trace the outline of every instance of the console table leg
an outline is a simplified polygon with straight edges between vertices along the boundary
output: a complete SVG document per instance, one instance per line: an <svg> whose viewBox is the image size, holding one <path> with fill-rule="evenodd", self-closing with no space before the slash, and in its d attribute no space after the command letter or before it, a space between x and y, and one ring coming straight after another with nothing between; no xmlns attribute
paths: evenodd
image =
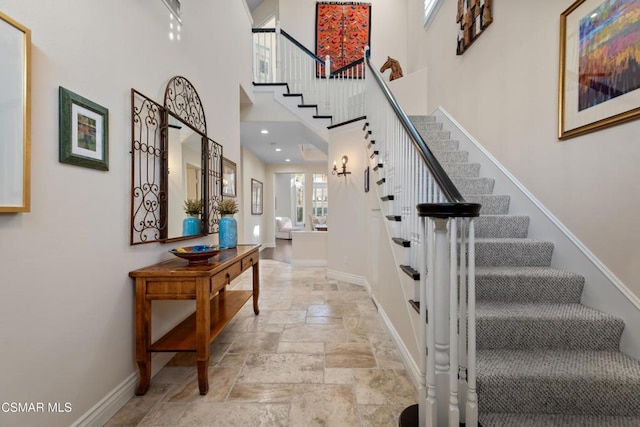
<svg viewBox="0 0 640 427"><path fill-rule="evenodd" d="M209 364L207 359L207 361L197 361L198 380L199 390L201 395L206 395L209 389L208 374L208 368Z"/></svg>
<svg viewBox="0 0 640 427"><path fill-rule="evenodd" d="M205 278L198 278L196 281L196 352L198 379L200 394L205 395L209 391L208 376L208 369L210 353L210 299L209 288L210 284L208 276Z"/></svg>
<svg viewBox="0 0 640 427"><path fill-rule="evenodd" d="M146 393L150 385L151 373L151 355L148 350L150 345L151 329L151 302L146 299L146 280L143 278L136 278L136 360L139 376L139 381L135 393L137 395L142 395Z"/></svg>
<svg viewBox="0 0 640 427"><path fill-rule="evenodd" d="M253 289L253 309L255 314L258 315L260 311L259 309L258 302L260 288L259 265L259 261L256 261L252 267Z"/></svg>
<svg viewBox="0 0 640 427"><path fill-rule="evenodd" d="M138 384L135 393L137 395L143 395L147 392L150 385L151 373L151 359L150 354L145 361L139 360L137 362L139 377Z"/></svg>

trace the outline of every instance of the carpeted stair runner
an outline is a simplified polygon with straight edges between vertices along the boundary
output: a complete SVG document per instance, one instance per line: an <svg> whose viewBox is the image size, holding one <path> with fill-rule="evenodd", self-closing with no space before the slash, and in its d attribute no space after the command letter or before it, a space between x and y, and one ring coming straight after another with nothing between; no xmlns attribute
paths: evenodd
<svg viewBox="0 0 640 427"><path fill-rule="evenodd" d="M588 427L639 427L640 418L635 417L594 416L584 415L550 414L535 415L537 414L518 414L498 413L484 414L480 420L483 427Z"/></svg>
<svg viewBox="0 0 640 427"><path fill-rule="evenodd" d="M618 351L624 324L620 319L579 304L585 280L579 274L550 267L554 246L552 242L528 238L529 217L509 215L510 195L493 195L494 179L483 176L479 164L468 163L469 153L459 150L459 143L450 139L450 135L432 116L413 116L412 121L466 200L482 204L481 217L476 220L477 382L481 425L488 427L640 427L640 363Z"/></svg>

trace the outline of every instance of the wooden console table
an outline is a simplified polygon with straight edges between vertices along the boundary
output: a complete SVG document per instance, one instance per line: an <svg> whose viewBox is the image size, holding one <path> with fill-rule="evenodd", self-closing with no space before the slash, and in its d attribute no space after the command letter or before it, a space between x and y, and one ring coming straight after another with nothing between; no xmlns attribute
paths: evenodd
<svg viewBox="0 0 640 427"><path fill-rule="evenodd" d="M136 391L137 396L145 394L149 387L151 375L151 352L173 352L196 351L198 382L201 395L208 393L208 369L210 353L209 345L252 295L254 314L259 314L258 300L259 294L259 245L239 245L235 248L222 250L205 264L189 266L186 260L176 258L130 272L129 276L135 279L136 305L136 358L139 374L139 381ZM196 312L190 316L154 343L151 342L151 300L187 300L196 299ZM253 290L226 290L226 285L250 267L253 267Z"/></svg>

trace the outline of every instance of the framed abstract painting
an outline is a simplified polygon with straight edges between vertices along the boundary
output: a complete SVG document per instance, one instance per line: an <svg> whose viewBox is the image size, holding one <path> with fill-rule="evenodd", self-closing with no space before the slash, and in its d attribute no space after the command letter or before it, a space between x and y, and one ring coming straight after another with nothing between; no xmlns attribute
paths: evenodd
<svg viewBox="0 0 640 427"><path fill-rule="evenodd" d="M578 0L560 15L560 52L558 137L562 140L581 135L632 120L640 117L640 55L636 52L640 52L640 0Z"/></svg>

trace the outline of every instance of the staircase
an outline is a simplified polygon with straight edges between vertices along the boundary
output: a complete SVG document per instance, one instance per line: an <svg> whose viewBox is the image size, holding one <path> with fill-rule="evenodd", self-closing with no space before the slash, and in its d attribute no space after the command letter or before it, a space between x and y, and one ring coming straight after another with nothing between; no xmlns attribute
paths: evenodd
<svg viewBox="0 0 640 427"><path fill-rule="evenodd" d="M427 304L430 317L439 311L453 314L429 323L429 328L448 323L449 339L431 329L417 337L419 348L430 348L428 359L421 354L419 394L427 425L457 425L459 420L476 426L477 409L482 427L575 427L640 426L640 363L619 351L624 321L581 304L585 279L578 274L552 267L554 242L529 238L529 216L509 215L510 195L493 194L494 179L482 174L480 163L469 163L469 153L459 149L459 144L431 115L410 118L429 150L425 149L403 112L367 57L338 73L326 75L327 61L317 57L279 28L254 30L254 50L268 52L255 67L256 86L284 86L282 98L295 102L291 110L312 110L315 121L329 120L336 126L366 116L366 141L386 215L397 233L392 240L404 248L401 269L414 284L414 308L423 308L419 324L424 328ZM452 230L449 245L455 249L455 225L463 220L448 219L448 226L441 227L444 218L465 218L475 237L460 254L460 259L475 247L475 275L470 262L468 274L451 269L450 280L424 286L420 271L428 271L432 281L439 267L426 269L420 247L430 248L429 242L442 242L443 229ZM421 216L439 218L439 237L424 236ZM426 297L425 289L437 289L439 297L450 290L450 308L432 307L439 299ZM468 305L458 298L454 284L460 276L469 280ZM417 214L415 204L448 209L446 216ZM456 209L474 203L482 205L479 217L470 221L470 212ZM437 257L447 257L447 242L437 250L423 251ZM418 420L418 408L409 407L403 413ZM461 280L461 294L465 296L466 282ZM364 62L369 66L364 80ZM475 279L475 307L472 291Z"/></svg>
<svg viewBox="0 0 640 427"><path fill-rule="evenodd" d="M493 195L494 179L481 176L480 164L468 162L468 152L459 150L457 141L450 140L450 135L432 116L415 116L411 119L422 137L466 200L482 204L481 215L476 221L476 253L477 385L480 422L483 427L529 427L640 426L640 363L618 351L620 339L625 324L621 320L580 304L584 278L575 273L551 267L554 242L528 239L529 217L509 214L510 195Z"/></svg>

